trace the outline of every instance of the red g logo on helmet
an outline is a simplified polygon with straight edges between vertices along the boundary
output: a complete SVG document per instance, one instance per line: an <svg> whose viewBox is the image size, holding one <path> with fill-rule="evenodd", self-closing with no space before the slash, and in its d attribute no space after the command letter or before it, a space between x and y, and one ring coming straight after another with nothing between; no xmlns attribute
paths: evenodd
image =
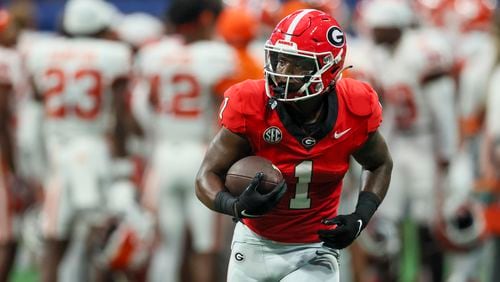
<svg viewBox="0 0 500 282"><path fill-rule="evenodd" d="M278 23L265 45L266 57L265 73L266 77L266 92L268 96L281 101L295 101L307 99L326 92L331 88L342 71L346 52L346 37L337 21L329 15L321 11L312 9L304 9L293 12Z"/></svg>
<svg viewBox="0 0 500 282"><path fill-rule="evenodd" d="M340 28L336 26L333 26L328 30L327 35L327 39L330 44L338 48L340 48L344 46L345 42L345 37L343 32Z"/></svg>

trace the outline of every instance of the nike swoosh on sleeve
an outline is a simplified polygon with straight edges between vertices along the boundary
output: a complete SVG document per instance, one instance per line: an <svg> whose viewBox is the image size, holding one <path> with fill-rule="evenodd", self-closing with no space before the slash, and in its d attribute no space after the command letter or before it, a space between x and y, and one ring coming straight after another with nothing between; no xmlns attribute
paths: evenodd
<svg viewBox="0 0 500 282"><path fill-rule="evenodd" d="M357 238L360 234L363 223L362 220L358 219L357 221L358 225L358 233L357 231L356 236Z"/></svg>

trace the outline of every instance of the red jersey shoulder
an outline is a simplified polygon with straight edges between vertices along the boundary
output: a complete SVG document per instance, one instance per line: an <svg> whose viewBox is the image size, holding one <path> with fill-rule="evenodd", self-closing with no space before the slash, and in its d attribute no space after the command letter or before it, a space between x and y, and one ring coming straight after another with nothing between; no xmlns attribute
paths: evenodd
<svg viewBox="0 0 500 282"><path fill-rule="evenodd" d="M264 80L246 80L236 84L231 87L225 92L224 96L227 100L228 106L237 107L243 112L241 113L250 114L253 112L260 112L265 110L265 105L268 100L265 90Z"/></svg>
<svg viewBox="0 0 500 282"><path fill-rule="evenodd" d="M368 131L371 132L376 130L382 121L382 107L379 101L378 95L370 85L364 82L349 78L343 78L336 85L337 93L341 104L343 102L350 113L356 116L366 118L368 121Z"/></svg>
<svg viewBox="0 0 500 282"><path fill-rule="evenodd" d="M254 104L258 101L261 96L265 95L265 89L264 80L247 80L237 83L230 87L225 91L224 96L231 99L235 98L235 99L245 103L249 103Z"/></svg>
<svg viewBox="0 0 500 282"><path fill-rule="evenodd" d="M368 84L354 79L348 78L344 78L339 81L336 86L337 92L340 97L344 100L350 112L358 116L368 116L373 113L374 103L378 103L378 96L374 89Z"/></svg>
<svg viewBox="0 0 500 282"><path fill-rule="evenodd" d="M246 130L246 121L249 116L263 114L265 110L265 106L268 99L265 93L264 80L246 80L236 84L227 89L224 95L224 99L221 105L219 115L221 125L236 133L244 133Z"/></svg>

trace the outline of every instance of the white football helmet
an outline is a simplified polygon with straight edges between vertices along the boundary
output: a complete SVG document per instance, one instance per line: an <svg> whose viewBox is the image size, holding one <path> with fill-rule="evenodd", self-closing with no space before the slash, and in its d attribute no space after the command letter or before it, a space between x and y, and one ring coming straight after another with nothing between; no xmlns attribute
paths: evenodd
<svg viewBox="0 0 500 282"><path fill-rule="evenodd" d="M437 220L434 226L434 232L439 242L445 248L454 251L463 252L468 251L480 245L486 237L487 232L485 218L481 206L472 200L469 200L458 207L452 215L447 216L443 216Z"/></svg>
<svg viewBox="0 0 500 282"><path fill-rule="evenodd" d="M65 32L71 35L91 35L111 27L113 23L117 20L119 14L116 8L108 2L101 0L71 0L66 3L63 18L63 27Z"/></svg>

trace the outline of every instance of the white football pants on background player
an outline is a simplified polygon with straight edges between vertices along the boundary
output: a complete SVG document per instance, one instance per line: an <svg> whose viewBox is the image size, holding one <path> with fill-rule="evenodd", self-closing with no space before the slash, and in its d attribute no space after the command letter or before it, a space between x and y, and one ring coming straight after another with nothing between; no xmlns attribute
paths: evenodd
<svg viewBox="0 0 500 282"><path fill-rule="evenodd" d="M185 231L187 226L192 233L193 250L198 253L207 253L215 250L216 220L216 214L204 206L197 198L195 194L195 187L196 169L201 163L206 150L206 145L195 142L186 141L182 143L172 142L166 142L159 144L154 152L151 167L147 174L144 199L144 204L157 212L164 252L161 256L162 263L153 262L153 268L161 268L161 276L156 270L152 270L152 277L159 276L160 281L178 281L183 247L186 236Z"/></svg>

